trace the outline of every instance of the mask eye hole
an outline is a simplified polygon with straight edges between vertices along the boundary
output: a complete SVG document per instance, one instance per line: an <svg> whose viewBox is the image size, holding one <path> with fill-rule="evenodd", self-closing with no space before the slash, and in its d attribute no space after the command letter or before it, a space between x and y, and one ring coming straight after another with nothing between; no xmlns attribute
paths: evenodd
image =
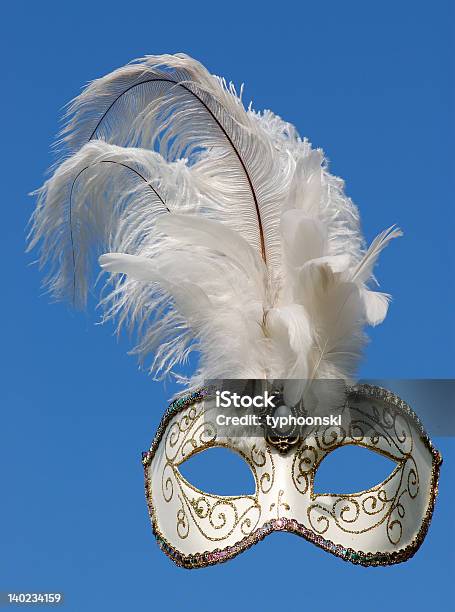
<svg viewBox="0 0 455 612"><path fill-rule="evenodd" d="M317 469L313 485L313 490L315 494L329 493L337 495L358 493L370 489L384 481L393 471L398 466L396 462L374 450L354 445L343 445L326 455Z"/></svg>
<svg viewBox="0 0 455 612"><path fill-rule="evenodd" d="M255 491L255 481L249 465L241 455L225 447L210 447L193 455L178 466L181 475L194 487L206 493L222 496L234 496L253 495Z"/></svg>

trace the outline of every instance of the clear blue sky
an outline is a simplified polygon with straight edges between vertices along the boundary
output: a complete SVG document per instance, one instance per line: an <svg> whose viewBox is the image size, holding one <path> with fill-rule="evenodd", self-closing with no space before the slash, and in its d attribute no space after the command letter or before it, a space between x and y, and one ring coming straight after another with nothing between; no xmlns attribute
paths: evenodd
<svg viewBox="0 0 455 612"><path fill-rule="evenodd" d="M444 454L441 490L429 536L414 559L400 566L373 569L351 566L290 534L276 534L227 564L190 572L175 567L159 550L150 533L143 492L140 452L148 447L171 391L138 371L134 358L127 356L128 337L116 341L109 326L96 326L98 315L93 308L86 314L76 313L41 294L39 273L24 252L25 225L34 205L26 193L39 186L52 159L49 146L58 126L59 109L87 82L143 54L184 51L205 63L211 71L246 84L245 99L253 99L256 109L269 108L291 122L331 159L333 172L346 179L348 192L360 208L367 239L394 222L406 232L386 250L376 273L384 289L395 296L386 322L374 331L360 375L377 378L454 377L453 258L454 14L449 1L316 2L238 3L79 2L9 3L2 8L1 36L2 126L2 335L0 451L0 590L63 590L68 611L220 610L335 609L343 611L363 605L371 612L391 610L448 610L454 599L454 538L453 439L434 440Z"/></svg>

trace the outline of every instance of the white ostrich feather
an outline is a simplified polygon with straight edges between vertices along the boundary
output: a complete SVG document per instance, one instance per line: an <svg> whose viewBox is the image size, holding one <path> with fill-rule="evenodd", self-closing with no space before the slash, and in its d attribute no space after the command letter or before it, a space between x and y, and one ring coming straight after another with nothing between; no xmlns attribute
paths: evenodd
<svg viewBox="0 0 455 612"><path fill-rule="evenodd" d="M47 286L57 298L69 297L75 304L84 307L92 279L93 259L100 255L101 268L110 274L112 285L101 301L108 318L115 317L120 325L136 330L139 340L135 350L142 360L151 357L151 370L157 377L169 374L196 349L200 356L199 368L186 384L195 388L206 378L263 378L278 379L353 378L365 339L363 326L379 324L386 316L390 295L370 290L374 265L383 248L402 232L393 227L379 235L365 252L356 207L344 193L342 181L329 173L323 153L298 136L295 128L270 112L258 113L244 107L233 86L209 74L202 65L185 55L146 57L91 83L69 107L68 120L60 139L65 149L63 162L38 192L38 204L31 223L30 248L40 246L40 264L47 269Z"/></svg>

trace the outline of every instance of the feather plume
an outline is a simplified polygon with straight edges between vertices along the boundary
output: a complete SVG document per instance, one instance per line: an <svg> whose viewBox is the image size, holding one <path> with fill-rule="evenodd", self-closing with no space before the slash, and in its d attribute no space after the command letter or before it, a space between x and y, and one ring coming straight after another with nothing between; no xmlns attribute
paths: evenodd
<svg viewBox="0 0 455 612"><path fill-rule="evenodd" d="M367 251L360 232L358 210L344 192L343 182L329 173L324 154L299 137L295 128L269 111L258 113L244 106L233 85L211 75L201 64L183 54L146 57L91 83L69 106L67 123L59 139L65 155L49 180L37 191L38 201L32 220L29 247L40 247L40 265L47 269L46 285L57 298L69 297L76 305L84 306L91 283L93 262L98 256L102 270L109 274L109 290L101 299L106 319L115 318L120 326L136 330L139 342L134 350L142 360L152 357L150 368L157 377L169 375L195 349L200 355L199 368L185 383L192 389L206 378L353 379L365 340L364 325L378 325L386 316L390 295L371 290L374 266L382 249L402 232L393 226L378 236ZM299 384L291 392L303 393Z"/></svg>

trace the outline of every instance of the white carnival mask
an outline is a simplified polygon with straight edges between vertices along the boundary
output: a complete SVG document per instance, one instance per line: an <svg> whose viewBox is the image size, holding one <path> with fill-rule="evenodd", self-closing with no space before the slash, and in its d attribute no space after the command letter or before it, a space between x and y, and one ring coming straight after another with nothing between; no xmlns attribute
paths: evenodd
<svg viewBox="0 0 455 612"><path fill-rule="evenodd" d="M189 394L210 379L299 380L339 380L352 385L365 340L363 328L384 321L391 296L374 289L373 269L381 251L402 232L392 225L365 247L357 208L344 191L343 181L330 173L323 152L297 133L294 127L269 111L257 112L243 104L233 85L209 73L199 62L183 54L144 57L92 82L70 105L60 142L64 154L50 177L37 192L38 202L32 220L30 247L40 246L39 263L47 269L46 285L56 299L68 298L75 305L85 307L93 275L92 262L97 256L110 285L101 302L107 319L114 318L139 334L135 351L142 361L151 359L151 371L162 379L186 362L190 351L198 351L198 368L184 381ZM241 441L206 427L211 415L211 404L197 393L173 404L164 417L150 452L145 455L146 487L153 527L164 550L181 566L197 567L228 559L274 530L286 530L300 535L339 556L364 565L390 564L407 559L419 547L431 519L440 460L412 411L394 395L363 386L350 390L348 401L376 430L373 436L357 428L313 432L283 453L266 439ZM342 444L360 445L393 459L397 467L385 481L367 491L346 495L314 492L314 475L324 457ZM200 492L182 477L178 467L192 454L220 444L242 454L257 482L254 495L223 497ZM297 384L295 402L302 398Z"/></svg>
<svg viewBox="0 0 455 612"><path fill-rule="evenodd" d="M230 559L274 531L289 531L346 560L366 566L392 564L404 561L415 553L425 537L433 511L441 459L412 410L398 396L378 387L361 385L348 389L347 402L351 416L349 427L335 426L316 428L284 455L271 444L257 438L234 438L218 435L214 402L197 393L173 403L164 416L150 450L143 454L146 493L153 530L163 551L179 565L189 568L202 567ZM315 474L324 457L341 446L350 444L364 447L387 457L396 463L396 467L384 481L365 491L347 494L314 491ZM193 455L217 446L231 449L246 461L254 476L255 492L251 495L221 496L199 490L181 475L179 467Z"/></svg>

